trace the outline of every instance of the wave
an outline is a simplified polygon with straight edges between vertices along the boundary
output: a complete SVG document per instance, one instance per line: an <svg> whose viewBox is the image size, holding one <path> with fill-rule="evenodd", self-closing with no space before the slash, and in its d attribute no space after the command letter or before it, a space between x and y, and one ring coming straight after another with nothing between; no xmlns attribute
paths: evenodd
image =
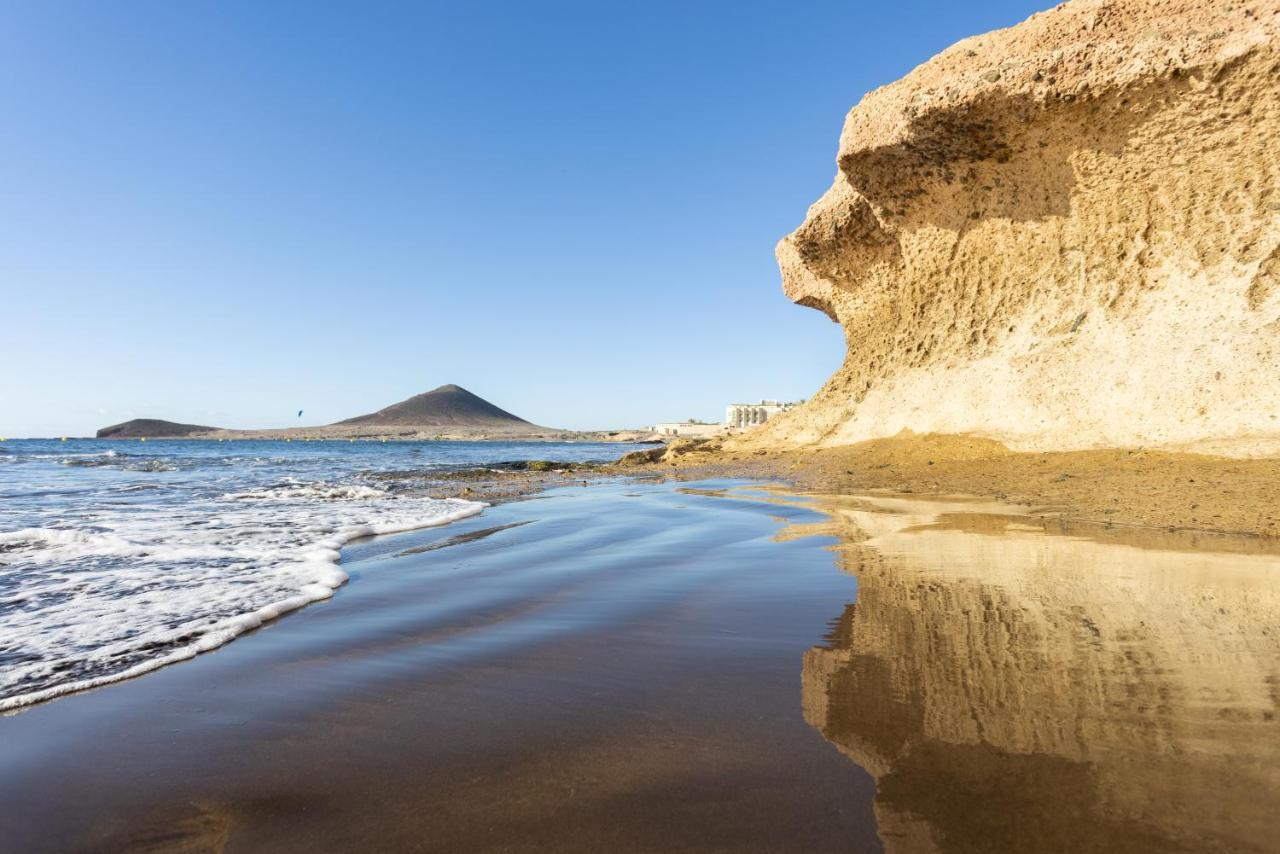
<svg viewBox="0 0 1280 854"><path fill-rule="evenodd" d="M114 450L95 452L69 450L64 452L42 453L30 453L16 452L29 459L51 459L55 460L64 459L70 457L86 458L105 457L113 457L127 455Z"/></svg>
<svg viewBox="0 0 1280 854"><path fill-rule="evenodd" d="M227 493L222 497L234 500L264 500L293 501L301 499L336 500L380 499L390 496L387 491L370 486L345 484L309 483L291 482L257 490L232 493Z"/></svg>
<svg viewBox="0 0 1280 854"><path fill-rule="evenodd" d="M298 481L201 500L99 508L70 525L32 527L0 534L0 712L126 679L216 648L286 613L331 596L348 578L338 564L342 545L362 537L442 525L480 512L486 505L465 500L394 496L372 487Z"/></svg>

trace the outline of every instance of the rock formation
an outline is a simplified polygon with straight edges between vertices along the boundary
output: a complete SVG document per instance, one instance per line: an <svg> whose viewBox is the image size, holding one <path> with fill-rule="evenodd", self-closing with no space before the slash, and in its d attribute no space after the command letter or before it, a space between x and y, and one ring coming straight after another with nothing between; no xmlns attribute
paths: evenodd
<svg viewBox="0 0 1280 854"><path fill-rule="evenodd" d="M1229 0L1073 0L1010 28L961 41L895 83L867 94L848 116L841 136L836 181L777 250L786 294L796 302L822 310L844 327L847 360L809 404L756 430L746 443L839 444L910 431L985 434L1020 449L1155 445L1246 455L1280 452L1280 3Z"/></svg>

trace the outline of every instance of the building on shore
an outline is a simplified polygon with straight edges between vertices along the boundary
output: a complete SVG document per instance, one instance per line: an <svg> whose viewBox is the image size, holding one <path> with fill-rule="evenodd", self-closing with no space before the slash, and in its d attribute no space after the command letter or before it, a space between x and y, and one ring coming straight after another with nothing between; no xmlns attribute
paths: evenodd
<svg viewBox="0 0 1280 854"><path fill-rule="evenodd" d="M725 423L730 429L743 429L753 427L763 423L776 414L786 411L798 405L798 403L783 403L776 400L762 400L757 403L739 403L727 405Z"/></svg>
<svg viewBox="0 0 1280 854"><path fill-rule="evenodd" d="M666 436L695 437L707 437L719 434L725 430L724 425L693 420L689 421L660 423L654 426L654 432Z"/></svg>
<svg viewBox="0 0 1280 854"><path fill-rule="evenodd" d="M762 400L757 403L736 403L727 406L725 421L721 424L706 422L694 419L680 422L667 422L654 425L653 432L664 436L699 438L704 438L753 427L763 423L776 414L789 410L803 402L780 402L776 400Z"/></svg>

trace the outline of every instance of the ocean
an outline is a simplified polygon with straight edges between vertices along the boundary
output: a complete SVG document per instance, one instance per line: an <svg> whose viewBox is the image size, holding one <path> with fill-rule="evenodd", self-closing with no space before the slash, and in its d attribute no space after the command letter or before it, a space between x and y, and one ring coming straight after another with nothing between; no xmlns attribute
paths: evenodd
<svg viewBox="0 0 1280 854"><path fill-rule="evenodd" d="M425 495L439 473L523 458L573 462L614 460L635 446L591 443L151 440L72 440L10 440L0 444L0 711L134 676L215 648L275 617L329 596L348 579L338 563L341 546L358 538L445 524L483 511L484 503Z"/></svg>

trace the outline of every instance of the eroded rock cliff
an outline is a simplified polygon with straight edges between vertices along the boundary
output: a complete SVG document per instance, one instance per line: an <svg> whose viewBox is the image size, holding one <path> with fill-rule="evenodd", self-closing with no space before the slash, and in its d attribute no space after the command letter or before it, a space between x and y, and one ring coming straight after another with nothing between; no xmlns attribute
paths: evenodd
<svg viewBox="0 0 1280 854"><path fill-rule="evenodd" d="M1244 455L1280 452L1280 4L1274 0L1073 0L1010 28L959 42L897 82L870 93L847 115L834 183L777 251L787 296L823 311L843 326L849 347L844 365L806 406L749 434L748 443L839 444L910 431L985 434L1022 449L1160 445Z"/></svg>

